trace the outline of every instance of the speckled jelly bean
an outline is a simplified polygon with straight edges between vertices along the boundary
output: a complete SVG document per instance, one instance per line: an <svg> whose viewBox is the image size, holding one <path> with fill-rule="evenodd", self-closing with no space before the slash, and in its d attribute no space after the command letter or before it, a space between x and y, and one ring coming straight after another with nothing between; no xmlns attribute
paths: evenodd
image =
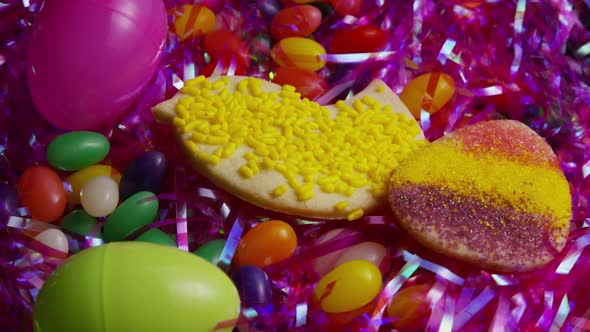
<svg viewBox="0 0 590 332"><path fill-rule="evenodd" d="M119 199L119 188L116 182L111 177L105 176L100 176L92 179L85 183L80 192L81 204L85 211L92 216L97 217L103 217L108 215L114 211L117 206Z"/></svg>
<svg viewBox="0 0 590 332"><path fill-rule="evenodd" d="M361 8L362 4L362 0L330 0L330 2L337 13L341 16L351 15L353 16L357 14Z"/></svg>
<svg viewBox="0 0 590 332"><path fill-rule="evenodd" d="M149 192L139 192L128 198L116 208L114 212L110 214L104 226L103 232L104 240L108 242L125 240L124 239L138 229L154 221L158 211L158 201L153 193Z"/></svg>
<svg viewBox="0 0 590 332"><path fill-rule="evenodd" d="M315 72L305 69L287 66L277 68L274 78L271 81L282 86L287 84L295 87L296 91L300 93L302 98L306 98L313 100L325 92L327 88L325 81Z"/></svg>
<svg viewBox="0 0 590 332"><path fill-rule="evenodd" d="M158 229L154 228L147 231L135 239L135 241L146 242L163 245L171 247L176 247L177 245L176 241L174 236L166 233Z"/></svg>
<svg viewBox="0 0 590 332"><path fill-rule="evenodd" d="M223 54L227 54L227 53L236 55L239 60L244 64L249 64L249 54L246 46L240 37L231 31L223 30L209 32L204 38L204 46L205 50L210 56L214 60L218 59Z"/></svg>
<svg viewBox="0 0 590 332"><path fill-rule="evenodd" d="M391 327L404 331L411 329L411 331L419 331L423 330L430 315L430 305L426 298L427 295L431 287L428 285L415 285L401 290L395 295L386 310L387 315Z"/></svg>
<svg viewBox="0 0 590 332"><path fill-rule="evenodd" d="M80 209L78 209L71 212L62 218L61 223L61 227L64 229L84 236L92 234L97 237L101 237L100 232L97 228L97 219L89 214L85 211Z"/></svg>
<svg viewBox="0 0 590 332"><path fill-rule="evenodd" d="M66 193L61 180L55 171L47 167L41 166L33 166L26 169L19 180L17 189L21 201L28 210L32 218L38 221L49 222L53 222L62 216L66 206Z"/></svg>
<svg viewBox="0 0 590 332"><path fill-rule="evenodd" d="M162 152L153 150L143 153L132 162L125 171L121 179L120 186L120 195L123 200L138 192L143 191L147 191L158 194L161 189L167 169L167 160L165 156Z"/></svg>
<svg viewBox="0 0 590 332"><path fill-rule="evenodd" d="M240 295L243 307L250 307L258 305L263 305L271 302L272 298L272 292L270 284L264 271L257 267L249 265L240 268L233 274L232 279Z"/></svg>
<svg viewBox="0 0 590 332"><path fill-rule="evenodd" d="M36 235L35 240L36 240L53 249L64 254L68 254L69 247L67 238L63 232L58 229L48 229Z"/></svg>
<svg viewBox="0 0 590 332"><path fill-rule="evenodd" d="M313 71L317 71L321 69L325 66L325 61L323 58L326 52L322 45L310 39L299 37L289 37L279 41L272 49L271 56L275 62L281 66L293 66Z"/></svg>
<svg viewBox="0 0 590 332"><path fill-rule="evenodd" d="M67 177L66 181L69 185L67 192L67 199L69 203L74 204L80 204L80 191L84 184L90 180L96 177L101 176L110 176L115 182L119 183L121 179L121 175L118 170L113 167L109 165L104 165L98 164L83 169Z"/></svg>
<svg viewBox="0 0 590 332"><path fill-rule="evenodd" d="M328 313L342 313L358 309L366 305L372 301L380 291L382 282L382 277L378 267L369 261L361 260L354 260L343 264L337 267L321 279L314 289L313 298L322 310Z"/></svg>
<svg viewBox="0 0 590 332"><path fill-rule="evenodd" d="M276 220L271 220L259 224L247 232L241 240L238 246L235 256L238 266L253 265L262 268L289 258L295 250L297 245L297 237L292 227L288 224L282 221Z"/></svg>
<svg viewBox="0 0 590 332"><path fill-rule="evenodd" d="M434 72L421 75L410 81L404 88L400 95L400 98L415 117L419 120L422 109L431 114L440 110L453 96L455 89L455 83L452 77L447 74L440 72Z"/></svg>
<svg viewBox="0 0 590 332"><path fill-rule="evenodd" d="M197 255L211 262L212 264L217 265L219 261L221 254L226 243L226 241L222 239L215 239L205 243L194 252Z"/></svg>
<svg viewBox="0 0 590 332"><path fill-rule="evenodd" d="M10 216L16 215L16 211L19 206L18 194L14 188L6 183L0 182L0 228L7 223Z"/></svg>
<svg viewBox="0 0 590 332"><path fill-rule="evenodd" d="M289 37L304 37L311 34L320 26L322 19L322 14L319 9L311 5L299 5L283 9L276 15L273 18L270 25L270 32L272 37L276 40L280 40Z"/></svg>
<svg viewBox="0 0 590 332"><path fill-rule="evenodd" d="M174 24L174 31L179 37L180 41L184 41L194 37L200 36L214 30L216 19L215 14L207 7L200 5L184 5L173 8Z"/></svg>
<svg viewBox="0 0 590 332"><path fill-rule="evenodd" d="M368 24L366 25L358 26L336 32L330 44L330 52L335 54L344 53L363 53L381 51L387 42L387 36L385 32L373 25Z"/></svg>
<svg viewBox="0 0 590 332"><path fill-rule="evenodd" d="M74 131L59 136L52 140L47 148L46 155L49 164L56 169L68 171L76 171L102 161L108 153L110 149L110 144L107 138L99 133L88 131Z"/></svg>

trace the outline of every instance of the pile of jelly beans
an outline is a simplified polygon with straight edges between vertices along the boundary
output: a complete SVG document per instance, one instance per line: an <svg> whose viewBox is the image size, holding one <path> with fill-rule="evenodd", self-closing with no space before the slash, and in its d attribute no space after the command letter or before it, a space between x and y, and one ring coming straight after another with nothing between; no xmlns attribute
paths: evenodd
<svg viewBox="0 0 590 332"><path fill-rule="evenodd" d="M99 133L87 131L74 131L56 137L48 144L46 155L49 166L32 166L24 170L18 181L16 191L7 185L2 185L0 192L6 197L3 210L5 215L15 214L14 206L20 201L32 219L39 222L56 223L64 230L83 236L91 236L102 239L107 242L125 240L138 229L151 223L155 220L158 210L158 201L155 196L161 188L167 169L167 162L164 154L158 151L149 151L142 154L132 162L123 174L110 165L101 164L110 151L110 144L107 138ZM60 252L67 253L69 248L66 236L59 228L50 227L35 236L37 240ZM151 242L175 246L177 240L154 227L141 235L135 240ZM104 221L102 228L99 220ZM64 216L66 210L71 211Z"/></svg>

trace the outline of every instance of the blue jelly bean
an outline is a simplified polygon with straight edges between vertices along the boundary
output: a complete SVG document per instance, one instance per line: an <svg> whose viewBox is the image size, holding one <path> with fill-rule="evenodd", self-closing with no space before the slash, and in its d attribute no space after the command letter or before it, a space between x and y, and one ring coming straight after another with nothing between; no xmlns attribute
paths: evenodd
<svg viewBox="0 0 590 332"><path fill-rule="evenodd" d="M11 186L5 183L0 183L0 227L7 224L8 218L12 215L16 215L16 211L19 206L19 202L18 195L15 189Z"/></svg>
<svg viewBox="0 0 590 332"><path fill-rule="evenodd" d="M263 305L271 302L272 296L272 292L270 284L264 271L256 266L248 265L240 268L234 273L232 279L237 288L244 307L250 307L258 305Z"/></svg>
<svg viewBox="0 0 590 332"><path fill-rule="evenodd" d="M165 155L159 151L149 151L144 153L134 160L126 170L121 179L119 187L120 189L120 198L125 199L138 192L143 191L151 192L157 194L160 192L167 169L167 161Z"/></svg>

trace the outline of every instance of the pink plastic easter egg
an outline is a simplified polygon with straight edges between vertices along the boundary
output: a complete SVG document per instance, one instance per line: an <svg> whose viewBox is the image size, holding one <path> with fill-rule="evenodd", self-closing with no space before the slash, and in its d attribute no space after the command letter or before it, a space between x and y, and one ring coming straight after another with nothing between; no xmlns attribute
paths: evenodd
<svg viewBox="0 0 590 332"><path fill-rule="evenodd" d="M163 0L52 0L45 3L34 25L31 39L27 52L27 76L31 94L38 111L51 123L57 127L68 130L99 130L114 124L151 79L157 68L167 36L167 18Z"/></svg>

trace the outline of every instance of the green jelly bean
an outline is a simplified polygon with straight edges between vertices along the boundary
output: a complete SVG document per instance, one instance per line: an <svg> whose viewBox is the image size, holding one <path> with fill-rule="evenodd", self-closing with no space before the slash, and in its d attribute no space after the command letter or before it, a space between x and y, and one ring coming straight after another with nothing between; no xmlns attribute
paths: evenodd
<svg viewBox="0 0 590 332"><path fill-rule="evenodd" d="M110 144L107 138L103 135L99 133L88 131L73 131L59 136L52 140L47 148L46 156L50 165L57 169L67 171L76 171L87 167L102 161L108 153L110 149Z"/></svg>
<svg viewBox="0 0 590 332"><path fill-rule="evenodd" d="M63 218L61 222L61 225L63 229L85 236L93 234L96 237L100 237L100 232L96 230L97 222L96 218L93 217L83 210L74 210Z"/></svg>
<svg viewBox="0 0 590 332"><path fill-rule="evenodd" d="M225 245L226 241L222 239L217 239L207 242L197 249L194 253L199 256L206 260L210 261L212 264L217 265L219 261L222 251Z"/></svg>
<svg viewBox="0 0 590 332"><path fill-rule="evenodd" d="M143 191L131 196L122 203L110 214L105 223L103 231L103 235L106 242L119 241L123 240L138 229L153 222L156 217L158 210L158 201L151 192Z"/></svg>
<svg viewBox="0 0 590 332"><path fill-rule="evenodd" d="M136 241L153 243L173 247L177 247L176 239L172 236L163 232L163 231L154 228L154 229L149 230L138 237Z"/></svg>

